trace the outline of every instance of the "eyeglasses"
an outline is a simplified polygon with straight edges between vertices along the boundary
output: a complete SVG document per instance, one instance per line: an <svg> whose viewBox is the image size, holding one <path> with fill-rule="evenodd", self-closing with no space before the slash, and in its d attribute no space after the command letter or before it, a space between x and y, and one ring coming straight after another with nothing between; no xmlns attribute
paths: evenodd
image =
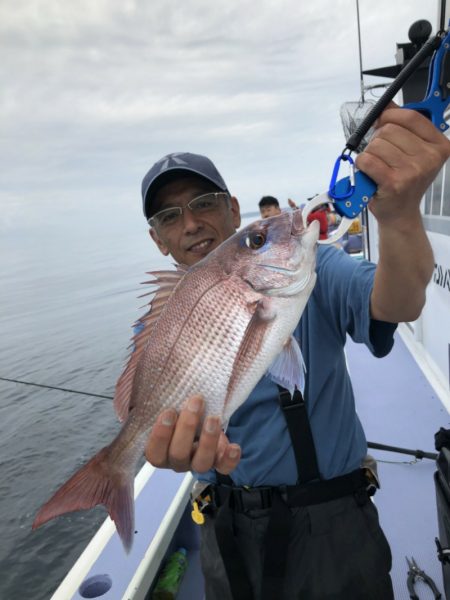
<svg viewBox="0 0 450 600"><path fill-rule="evenodd" d="M180 223L183 212L186 208L190 209L194 215L204 215L218 211L221 207L224 200L228 203L230 196L224 192L213 192L204 194L193 199L183 207L171 207L160 211L147 220L151 227L161 230L168 230L176 226Z"/></svg>

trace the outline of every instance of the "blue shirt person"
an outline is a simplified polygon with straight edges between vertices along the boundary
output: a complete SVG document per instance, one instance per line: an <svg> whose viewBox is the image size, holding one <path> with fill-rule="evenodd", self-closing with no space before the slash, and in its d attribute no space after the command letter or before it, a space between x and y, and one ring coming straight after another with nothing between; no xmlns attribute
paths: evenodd
<svg viewBox="0 0 450 600"><path fill-rule="evenodd" d="M419 113L390 106L378 119L375 134L365 151L356 157L356 165L376 182L379 190L368 206L379 224L379 264L354 260L336 248L318 248L317 283L295 333L301 345L307 371L305 397L321 481L330 482L359 468L367 450L364 433L355 410L353 393L343 350L347 334L357 342L365 343L375 356L383 356L391 350L396 323L417 319L425 302L425 290L433 271L433 256L420 215L420 199L450 155L450 141ZM277 388L265 377L231 419L226 434L221 429L219 416L210 415L203 421L204 407L202 396L187 397L185 406L178 414L172 408L162 412L149 437L145 456L153 465L178 471L194 471L214 488L217 474L230 475L236 490L282 489L296 483L298 474L289 436L277 403ZM393 598L389 576L390 554L372 502L358 503L348 496L310 507L291 509L292 527L285 537L289 549L285 577L278 598L381 598ZM233 233L240 223L239 205L212 162L204 156L177 152L158 161L145 176L142 188L144 213L150 224L150 235L162 253L185 265L193 265ZM233 516L237 547L241 550L255 600L266 597L262 584L264 572L264 537L271 520L262 509L238 512ZM207 598L233 598L228 568L216 536L217 518L213 510L202 529L202 560ZM224 203L217 203L217 211L205 215L195 210L195 199L207 193L224 193ZM171 228L164 227L164 216L170 208Z"/></svg>

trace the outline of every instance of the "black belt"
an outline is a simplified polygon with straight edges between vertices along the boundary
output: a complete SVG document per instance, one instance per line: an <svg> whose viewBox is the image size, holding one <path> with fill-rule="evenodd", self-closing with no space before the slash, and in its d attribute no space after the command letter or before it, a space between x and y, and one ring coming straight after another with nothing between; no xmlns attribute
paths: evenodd
<svg viewBox="0 0 450 600"><path fill-rule="evenodd" d="M255 509L268 509L272 507L275 490L279 493L287 506L292 507L306 506L317 504L360 492L372 495L375 491L375 486L370 484L363 469L358 469L350 473L331 479L290 486L270 487L266 486L250 488L242 487L233 487L226 485L212 485L212 492L213 505L219 507L229 499L231 508L236 512L243 512Z"/></svg>

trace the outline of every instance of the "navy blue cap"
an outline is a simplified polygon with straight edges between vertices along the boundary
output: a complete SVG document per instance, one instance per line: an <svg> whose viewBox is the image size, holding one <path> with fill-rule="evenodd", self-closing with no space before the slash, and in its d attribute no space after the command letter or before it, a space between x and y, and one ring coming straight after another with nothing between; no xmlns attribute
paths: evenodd
<svg viewBox="0 0 450 600"><path fill-rule="evenodd" d="M151 215L151 204L158 189L163 185L172 179L174 174L178 173L187 175L194 174L199 176L211 182L221 190L229 194L226 184L218 171L210 159L204 156L196 154L184 152L178 152L166 155L154 164L145 176L142 182L142 197L144 214L148 219Z"/></svg>

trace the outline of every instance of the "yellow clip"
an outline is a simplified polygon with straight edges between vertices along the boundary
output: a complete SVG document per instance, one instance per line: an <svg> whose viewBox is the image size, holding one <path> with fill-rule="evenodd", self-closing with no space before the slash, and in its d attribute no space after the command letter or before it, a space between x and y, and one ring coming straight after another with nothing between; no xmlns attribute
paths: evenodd
<svg viewBox="0 0 450 600"><path fill-rule="evenodd" d="M193 511L191 512L191 516L194 522L199 525L203 525L205 521L205 517L204 516L199 509L198 504L195 500L193 503Z"/></svg>

